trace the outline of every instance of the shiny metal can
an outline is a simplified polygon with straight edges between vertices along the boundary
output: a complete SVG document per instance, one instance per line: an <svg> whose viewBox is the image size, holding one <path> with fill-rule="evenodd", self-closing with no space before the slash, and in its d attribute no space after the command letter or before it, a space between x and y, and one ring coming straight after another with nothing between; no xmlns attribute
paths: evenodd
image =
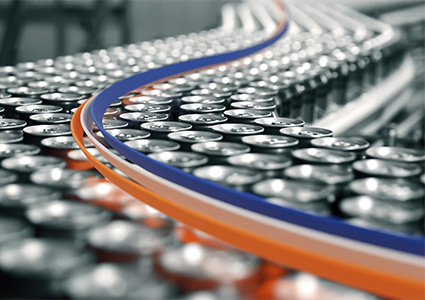
<svg viewBox="0 0 425 300"><path fill-rule="evenodd" d="M271 204L284 207L294 208L303 211L323 214L327 215L330 214L330 209L329 204L333 198L333 194L326 186L309 182L302 182L295 180L273 178L261 181L255 184L252 189L253 193L266 198L266 201Z"/></svg>
<svg viewBox="0 0 425 300"><path fill-rule="evenodd" d="M28 238L7 243L0 247L0 268L6 275L6 286L12 287L12 298L16 297L31 298L50 298L63 297L64 293L62 284L65 278L74 270L92 261L92 257L89 253L81 251L69 242L54 239Z"/></svg>
<svg viewBox="0 0 425 300"><path fill-rule="evenodd" d="M134 112L153 113L164 113L170 115L171 111L171 107L167 105L147 104L132 104L125 106L124 110L125 109L128 112Z"/></svg>
<svg viewBox="0 0 425 300"><path fill-rule="evenodd" d="M66 124L70 123L72 116L71 114L61 113L41 113L39 114L34 114L30 116L29 117L29 123L33 125L37 125L58 124Z"/></svg>
<svg viewBox="0 0 425 300"><path fill-rule="evenodd" d="M0 119L0 130L6 130L10 131L15 130L20 130L24 128L27 124L27 122L23 120L17 119L4 118Z"/></svg>
<svg viewBox="0 0 425 300"><path fill-rule="evenodd" d="M241 142L243 138L248 136L255 135L262 133L265 130L261 126L252 124L229 123L214 125L211 127L212 131L222 135L225 141L232 142Z"/></svg>
<svg viewBox="0 0 425 300"><path fill-rule="evenodd" d="M356 172L359 177L363 176L382 177L403 178L407 178L418 177L424 170L418 165L409 163L393 161L389 161L377 159L366 159L364 160L360 160L353 163L353 168Z"/></svg>
<svg viewBox="0 0 425 300"><path fill-rule="evenodd" d="M41 145L41 140L45 138L71 135L71 130L69 124L49 124L47 125L36 125L28 126L23 129L24 137L24 143L30 144Z"/></svg>
<svg viewBox="0 0 425 300"><path fill-rule="evenodd" d="M220 104L198 103L194 103L190 104L184 104L180 105L179 112L181 115L188 114L220 114L224 112L226 108L225 105Z"/></svg>
<svg viewBox="0 0 425 300"><path fill-rule="evenodd" d="M292 164L292 160L289 156L281 155L276 155L261 153L247 153L243 154L235 155L228 157L228 163L234 166L247 167L255 170L264 174L264 177L268 178L277 177L281 175L283 170L288 167Z"/></svg>
<svg viewBox="0 0 425 300"><path fill-rule="evenodd" d="M81 245L86 233L90 228L104 224L110 221L112 217L112 212L101 208L84 203L74 201L62 200L56 200L37 204L28 207L26 214L27 219L35 226L38 236L52 237L73 239L76 243Z"/></svg>
<svg viewBox="0 0 425 300"><path fill-rule="evenodd" d="M3 99L0 99L0 105L5 109L4 114L6 118L13 118L15 115L15 108L19 106L27 105L31 105L42 104L42 100L38 99L31 98L25 97L11 97Z"/></svg>
<svg viewBox="0 0 425 300"><path fill-rule="evenodd" d="M321 164L347 164L353 162L356 158L355 154L348 152L344 151L327 149L319 148L305 148L301 149L293 150L292 154L296 162L306 163Z"/></svg>
<svg viewBox="0 0 425 300"><path fill-rule="evenodd" d="M329 137L333 135L332 131L328 129L317 127L290 127L288 128L284 128L280 129L280 133L283 135L295 138L300 141L299 147L303 148L311 146L311 141L318 138Z"/></svg>
<svg viewBox="0 0 425 300"><path fill-rule="evenodd" d="M211 127L214 125L221 124L225 124L228 119L228 118L220 114L188 114L184 115L179 115L178 120L192 125L193 130L204 130L211 131Z"/></svg>
<svg viewBox="0 0 425 300"><path fill-rule="evenodd" d="M156 255L167 242L167 236L162 236L160 232L152 228L143 226L139 224L128 221L116 220L107 224L94 227L87 232L87 242L90 248L94 250L96 254L98 262L105 262L109 261L125 263L134 262L138 260L142 257L150 257Z"/></svg>
<svg viewBox="0 0 425 300"><path fill-rule="evenodd" d="M168 134L168 139L177 142L181 145L181 150L187 151L191 151L191 145L196 143L205 142L216 141L220 141L224 138L222 135L214 132L202 131L190 130L183 131L173 132Z"/></svg>
<svg viewBox="0 0 425 300"><path fill-rule="evenodd" d="M200 178L204 179L209 180L220 185L242 191L249 191L252 185L256 183L262 179L263 175L255 170L244 167L229 166L223 165L211 165L197 168L193 171L194 175Z"/></svg>
<svg viewBox="0 0 425 300"><path fill-rule="evenodd" d="M146 263L145 264L139 262L138 264L128 265L113 263L104 263L87 265L80 268L73 273L65 282L65 289L67 296L71 299L154 299L163 300L175 298L176 292L172 285L157 278L152 273L152 268Z"/></svg>
<svg viewBox="0 0 425 300"><path fill-rule="evenodd" d="M192 151L203 154L208 156L209 160L209 163L214 164L227 164L227 158L233 155L247 153L250 151L250 147L246 145L238 143L226 142L220 141L218 142L212 142L196 143L191 146Z"/></svg>
<svg viewBox="0 0 425 300"><path fill-rule="evenodd" d="M141 124L141 129L145 130L151 133L152 138L157 139L166 139L169 133L190 130L193 126L188 123L172 121L155 121L153 122L149 122Z"/></svg>
<svg viewBox="0 0 425 300"><path fill-rule="evenodd" d="M293 127L300 127L304 126L305 122L304 121L300 119L296 119L279 117L277 118L273 117L269 117L267 118L262 118L256 119L255 118L254 123L264 127L266 135L267 134L280 134L280 129L284 128Z"/></svg>
<svg viewBox="0 0 425 300"><path fill-rule="evenodd" d="M107 130L118 129L122 129L128 127L129 124L126 121L113 119L107 118L103 118L102 123L104 129ZM93 128L95 130L99 130L98 128L94 123Z"/></svg>
<svg viewBox="0 0 425 300"><path fill-rule="evenodd" d="M30 237L34 235L34 231L32 227L26 222L15 218L7 217L0 217L0 246L9 242L22 239Z"/></svg>
<svg viewBox="0 0 425 300"><path fill-rule="evenodd" d="M147 155L153 159L174 167L178 168L185 172L192 173L193 169L204 165L208 162L208 157L199 153L178 151L173 151L169 152L153 153Z"/></svg>
<svg viewBox="0 0 425 300"><path fill-rule="evenodd" d="M295 149L299 143L297 139L289 137L282 136L276 135L256 134L254 135L246 136L242 137L241 141L246 144L250 146L252 151L261 153L280 154L289 154L289 151Z"/></svg>
<svg viewBox="0 0 425 300"><path fill-rule="evenodd" d="M49 93L49 90L45 88L41 88L24 86L19 86L21 87L12 87L7 89L7 92L11 94L16 97L23 97L38 98L43 94Z"/></svg>
<svg viewBox="0 0 425 300"><path fill-rule="evenodd" d="M366 150L370 147L370 143L364 139L353 137L323 137L325 138L320 138L312 140L311 143L313 147L332 149L353 152L357 157L359 159L363 158Z"/></svg>
<svg viewBox="0 0 425 300"><path fill-rule="evenodd" d="M276 104L272 102L264 102L244 101L240 101L238 102L234 102L230 104L230 108L233 109L247 109L252 110L269 112L273 114L277 115L276 110Z"/></svg>
<svg viewBox="0 0 425 300"><path fill-rule="evenodd" d="M7 171L9 170L0 169L0 186L2 186L16 182L18 179L18 175L13 172Z"/></svg>
<svg viewBox="0 0 425 300"><path fill-rule="evenodd" d="M38 146L34 145L20 144L0 144L0 161L1 161L7 158L12 157L26 155L26 156L31 155L35 155L39 154L41 150Z"/></svg>
<svg viewBox="0 0 425 300"><path fill-rule="evenodd" d="M196 95L192 96L186 96L181 98L181 103L184 104L194 104L198 103L207 104L219 104L226 105L225 100L225 99L212 96L207 96L209 95L203 96Z"/></svg>
<svg viewBox="0 0 425 300"><path fill-rule="evenodd" d="M68 152L72 150L79 149L79 147L77 143L72 136L60 136L56 137L50 137L42 139L40 143L42 148L42 153L45 155L55 156L60 157L66 159Z"/></svg>
<svg viewBox="0 0 425 300"><path fill-rule="evenodd" d="M294 180L303 181L313 182L321 184L337 186L335 185L345 185L354 179L354 175L352 170L350 167L338 165L314 165L304 164L288 167L284 172L284 176Z"/></svg>
<svg viewBox="0 0 425 300"><path fill-rule="evenodd" d="M425 160L425 152L421 149L416 149L397 147L372 147L366 150L366 156L377 159L394 161L408 163L423 163Z"/></svg>
<svg viewBox="0 0 425 300"><path fill-rule="evenodd" d="M246 109L232 109L224 111L224 115L229 119L230 122L238 123L242 123L253 124L255 119L271 117L272 116L271 112Z"/></svg>
<svg viewBox="0 0 425 300"><path fill-rule="evenodd" d="M160 121L166 121L169 119L169 115L166 113L159 113L137 112L132 112L130 113L122 113L119 117L123 120L129 123L129 128L139 129L142 123Z"/></svg>
<svg viewBox="0 0 425 300"><path fill-rule="evenodd" d="M55 105L49 105L42 104L38 105L31 105L19 106L15 108L15 115L17 119L20 119L25 121L29 123L31 115L43 113L58 113L63 111L62 107Z"/></svg>
<svg viewBox="0 0 425 300"><path fill-rule="evenodd" d="M115 129L107 130L108 133L112 135L112 137L124 142L125 141L144 139L150 137L150 133L146 131L135 129L130 129L124 128L126 129ZM99 137L103 137L102 131L101 133L100 131L95 134L99 136Z"/></svg>
<svg viewBox="0 0 425 300"><path fill-rule="evenodd" d="M24 138L21 130L5 130L1 131L0 129L0 144L9 144L18 143L22 142Z"/></svg>
<svg viewBox="0 0 425 300"><path fill-rule="evenodd" d="M127 141L123 143L134 150L147 154L145 153L151 153L169 151L174 151L179 149L180 148L180 144L173 141L164 140L158 139L143 139L139 140L137 140Z"/></svg>

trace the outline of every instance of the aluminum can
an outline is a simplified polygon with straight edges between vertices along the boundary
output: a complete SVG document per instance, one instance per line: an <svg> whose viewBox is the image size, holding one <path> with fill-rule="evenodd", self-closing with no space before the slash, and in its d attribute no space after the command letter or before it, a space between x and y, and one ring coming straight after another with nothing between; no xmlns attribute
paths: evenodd
<svg viewBox="0 0 425 300"><path fill-rule="evenodd" d="M33 145L21 144L0 144L0 161L10 157L22 156L23 155L29 156L30 155L35 155L39 154L41 149L37 146Z"/></svg>
<svg viewBox="0 0 425 300"><path fill-rule="evenodd" d="M214 125L221 124L225 124L228 119L228 118L222 115L218 114L188 114L184 115L179 115L178 120L192 125L192 129L195 130L204 130L211 131L211 127Z"/></svg>
<svg viewBox="0 0 425 300"><path fill-rule="evenodd" d="M305 122L304 121L300 119L284 118L281 117L277 118L271 117L267 117L269 118L262 118L256 119L255 118L254 123L261 126L265 129L265 133L268 134L280 134L279 130L283 128L294 127L300 127L304 126Z"/></svg>
<svg viewBox="0 0 425 300"><path fill-rule="evenodd" d="M246 145L238 143L226 142L218 141L220 142L212 142L196 143L191 146L192 151L202 154L207 155L209 159L209 163L214 164L227 164L227 158L233 155L247 153L250 151L250 147Z"/></svg>
<svg viewBox="0 0 425 300"><path fill-rule="evenodd" d="M245 136L241 138L242 142L250 146L252 151L261 153L280 154L289 154L289 151L295 149L299 143L298 139L282 136L276 135L256 134L255 135Z"/></svg>
<svg viewBox="0 0 425 300"><path fill-rule="evenodd" d="M0 169L0 186L2 186L16 182L18 179L18 175L13 172L7 171L9 170Z"/></svg>
<svg viewBox="0 0 425 300"><path fill-rule="evenodd" d="M293 150L292 154L296 162L315 164L346 164L350 163L354 161L356 157L354 153L344 151L327 149L319 148L305 148L301 149Z"/></svg>
<svg viewBox="0 0 425 300"><path fill-rule="evenodd" d="M205 142L216 141L220 141L224 138L222 135L214 132L202 131L189 130L185 131L181 131L170 133L168 135L168 139L177 142L181 145L181 150L186 151L191 151L191 145L196 143Z"/></svg>
<svg viewBox="0 0 425 300"><path fill-rule="evenodd" d="M24 138L23 135L22 131L18 130L5 130L1 131L0 129L0 144L9 144L18 143L22 142Z"/></svg>
<svg viewBox="0 0 425 300"><path fill-rule="evenodd" d="M303 148L311 146L311 141L318 138L329 137L333 135L332 131L328 129L316 127L291 127L285 128L280 129L280 134L291 137L296 138L300 141L299 147Z"/></svg>
<svg viewBox="0 0 425 300"><path fill-rule="evenodd" d="M359 159L364 157L364 153L370 146L369 142L363 139L354 137L327 137L323 138L316 139L311 141L312 146L315 147L347 151L353 152L357 157Z"/></svg>
<svg viewBox="0 0 425 300"><path fill-rule="evenodd" d="M208 162L208 157L204 155L198 153L178 151L173 151L169 152L153 153L147 155L153 159L169 165L180 169L185 172L192 173L193 169L204 165Z"/></svg>
<svg viewBox="0 0 425 300"><path fill-rule="evenodd" d="M146 154L147 153L151 153L169 151L174 151L179 149L180 147L179 143L172 141L157 139L142 139L140 140L135 140L124 142L127 146L133 149Z"/></svg>
<svg viewBox="0 0 425 300"><path fill-rule="evenodd" d="M166 113L160 113L138 112L132 112L130 113L122 113L120 116L121 119L129 123L129 128L139 129L142 123L160 121L166 121L169 119L169 115Z"/></svg>
<svg viewBox="0 0 425 300"><path fill-rule="evenodd" d="M107 130L108 133L112 135L112 137L124 142L125 141L144 139L150 137L150 133L146 131L134 129L110 129L112 130ZM100 131L96 133L97 136L102 137L103 137L102 131L101 133Z"/></svg>
<svg viewBox="0 0 425 300"><path fill-rule="evenodd" d="M366 155L369 157L384 160L388 160L407 163L423 163L425 160L425 151L418 149L414 149L398 147L372 147L366 150Z"/></svg>
<svg viewBox="0 0 425 300"><path fill-rule="evenodd" d="M157 139L166 139L168 134L174 132L190 130L193 126L188 123L172 121L156 121L154 122L149 122L141 124L141 129L147 131L151 133L152 138Z"/></svg>
<svg viewBox="0 0 425 300"><path fill-rule="evenodd" d="M220 104L195 103L194 103L192 104L184 104L180 105L180 114L184 115L185 114L207 114L205 113L212 114L220 114L224 112L226 108L224 105Z"/></svg>
<svg viewBox="0 0 425 300"><path fill-rule="evenodd" d="M30 119L30 116L34 114L45 113L58 113L62 111L62 107L55 105L46 105L40 104L42 105L31 105L19 106L15 108L15 118L23 120L29 123Z"/></svg>
<svg viewBox="0 0 425 300"><path fill-rule="evenodd" d="M270 112L262 111L247 109L232 109L224 111L224 115L229 119L230 122L236 123L240 123L253 124L255 119L262 118L271 117L272 115Z"/></svg>
<svg viewBox="0 0 425 300"><path fill-rule="evenodd" d="M408 178L417 177L424 171L419 165L415 164L393 161L389 161L377 159L366 159L364 160L360 160L353 163L353 168L359 176L385 177L400 178Z"/></svg>
<svg viewBox="0 0 425 300"><path fill-rule="evenodd" d="M42 100L38 99L21 97L11 97L3 99L0 99L0 106L1 106L5 109L4 114L6 118L13 118L15 115L15 108L19 106L28 105L32 105L41 104Z"/></svg>
<svg viewBox="0 0 425 300"><path fill-rule="evenodd" d="M224 124L214 125L211 128L213 132L223 135L225 141L232 142L241 142L243 138L247 136L256 135L261 133L265 130L261 126L252 124L229 123Z"/></svg>
<svg viewBox="0 0 425 300"><path fill-rule="evenodd" d="M281 175L283 170L288 167L292 164L292 160L289 156L281 155L276 155L260 153L247 153L231 156L228 159L229 164L234 165L232 166L247 167L253 169L257 172L263 173L264 177L268 178L277 177Z"/></svg>
<svg viewBox="0 0 425 300"><path fill-rule="evenodd" d="M61 113L39 113L41 114L36 114L29 116L29 123L33 125L41 125L46 124L44 125L51 124L66 124L70 123L72 115L71 114Z"/></svg>
<svg viewBox="0 0 425 300"><path fill-rule="evenodd" d="M18 87L12 87L7 89L7 92L11 94L15 97L23 97L38 98L43 94L49 93L49 90L45 88L39 88L33 87L22 86Z"/></svg>
<svg viewBox="0 0 425 300"><path fill-rule="evenodd" d="M34 235L34 231L32 227L26 222L15 218L7 217L0 217L0 246L9 242L26 238Z"/></svg>
<svg viewBox="0 0 425 300"><path fill-rule="evenodd" d="M49 124L47 125L36 125L28 126L23 129L24 135L24 139L25 143L30 144L41 145L41 141L45 138L52 137L59 137L64 136L71 135L70 124Z"/></svg>
<svg viewBox="0 0 425 300"><path fill-rule="evenodd" d="M1 131L4 130L10 131L15 130L20 130L24 128L27 124L27 122L23 120L18 119L2 118L4 119L0 119L0 129Z"/></svg>

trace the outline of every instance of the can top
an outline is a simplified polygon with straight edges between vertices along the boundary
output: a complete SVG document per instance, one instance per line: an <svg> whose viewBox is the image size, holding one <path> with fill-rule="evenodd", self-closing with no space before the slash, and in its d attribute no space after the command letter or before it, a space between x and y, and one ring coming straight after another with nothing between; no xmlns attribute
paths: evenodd
<svg viewBox="0 0 425 300"><path fill-rule="evenodd" d="M51 124L47 125L35 125L26 127L23 129L24 133L36 136L41 136L39 137L47 136L45 137L52 136L58 136L67 135L71 134L71 130L69 124Z"/></svg>
<svg viewBox="0 0 425 300"><path fill-rule="evenodd" d="M290 157L282 155L277 155L258 153L244 153L246 154L233 155L227 159L230 164L236 166L243 166L251 168L258 170L266 171L271 170L280 170L286 168L292 164L292 161Z"/></svg>
<svg viewBox="0 0 425 300"><path fill-rule="evenodd" d="M87 157L86 156L82 150L71 150L71 151L67 153L67 157L70 159L78 161L88 161ZM91 155L98 156L100 155L100 152L95 148L87 148L87 150Z"/></svg>
<svg viewBox="0 0 425 300"><path fill-rule="evenodd" d="M41 104L37 105L28 105L20 106L16 107L15 111L20 114L31 114L48 113L62 112L62 107L54 105L48 105Z"/></svg>
<svg viewBox="0 0 425 300"><path fill-rule="evenodd" d="M367 159L353 162L353 169L359 172L375 176L393 177L398 178L409 177L418 175L422 172L422 168L418 165L409 163L376 159Z"/></svg>
<svg viewBox="0 0 425 300"><path fill-rule="evenodd" d="M33 183L45 186L49 186L55 188L77 188L87 181L91 178L99 177L98 173L90 170L83 171L70 169L56 168L45 168L34 172L30 175L30 179Z"/></svg>
<svg viewBox="0 0 425 300"><path fill-rule="evenodd" d="M34 114L29 117L31 120L36 121L40 123L56 124L65 123L69 123L71 120L72 116L71 114L61 113L40 113L38 114Z"/></svg>
<svg viewBox="0 0 425 300"><path fill-rule="evenodd" d="M72 136L56 136L58 137L54 137L44 138L41 142L41 146L56 149L79 149L78 145Z"/></svg>
<svg viewBox="0 0 425 300"><path fill-rule="evenodd" d="M2 186L16 182L18 179L18 178L17 174L14 173L7 170L1 169L0 170L0 186Z"/></svg>
<svg viewBox="0 0 425 300"><path fill-rule="evenodd" d="M164 132L164 133L180 131L189 130L193 127L189 124L188 123L172 121L155 121L153 122L149 122L141 124L141 128L147 130L151 132Z"/></svg>
<svg viewBox="0 0 425 300"><path fill-rule="evenodd" d="M92 87L76 86L64 86L58 88L58 92L63 93L74 93L85 96L91 95L99 91L100 89L96 87Z"/></svg>
<svg viewBox="0 0 425 300"><path fill-rule="evenodd" d="M30 206L26 211L26 215L30 222L34 224L57 229L70 230L78 230L87 229L94 226L97 226L108 221L112 218L112 212L109 211L96 206L80 202L63 200L55 200Z"/></svg>
<svg viewBox="0 0 425 300"><path fill-rule="evenodd" d="M299 141L298 140L294 138L276 135L269 135L265 134L259 135L255 135L247 136L242 138L242 142L247 144L251 146L254 146L264 148L271 148L275 149L280 148L294 147L298 145Z"/></svg>
<svg viewBox="0 0 425 300"><path fill-rule="evenodd" d="M124 128L128 126L128 122L122 120L118 120L109 118L103 118L102 123L105 130L110 129L115 129ZM98 127L94 124L93 128L98 131Z"/></svg>
<svg viewBox="0 0 425 300"><path fill-rule="evenodd" d="M188 131L183 131L173 132L168 134L168 138L177 142L186 143L190 143L190 144L202 142L217 141L219 141L223 139L223 135L213 132L204 131L186 130Z"/></svg>
<svg viewBox="0 0 425 300"><path fill-rule="evenodd" d="M238 119L247 119L252 120L260 118L270 117L272 113L265 111L245 109L232 109L224 111L224 115L227 117Z"/></svg>
<svg viewBox="0 0 425 300"><path fill-rule="evenodd" d="M126 101L131 104L147 104L166 105L171 105L172 103L172 99L169 99L164 97L158 96L157 96L156 96L136 95L138 96L133 96L126 98Z"/></svg>
<svg viewBox="0 0 425 300"><path fill-rule="evenodd" d="M200 244L192 243L188 243L181 246L169 247L160 255L159 260L161 267L169 273L173 274L177 274L194 278L210 279L220 281L225 278L231 282L242 280L254 275L258 270L261 261L256 257L247 253L237 251L225 250L209 248Z"/></svg>
<svg viewBox="0 0 425 300"><path fill-rule="evenodd" d="M332 131L328 129L316 127L291 127L287 128L284 128L280 129L280 133L284 135L286 135L300 139L315 139L324 137L328 137L333 135Z"/></svg>
<svg viewBox="0 0 425 300"><path fill-rule="evenodd" d="M285 200L292 201L296 201L304 203L307 203L315 201L325 201L329 197L331 193L326 186L308 182L309 183L292 180L282 179L267 179L257 183L253 187L253 192L263 197L270 197L281 198Z"/></svg>
<svg viewBox="0 0 425 300"><path fill-rule="evenodd" d="M150 112L155 113L153 112L159 113L163 112L162 113L170 111L171 107L167 105L149 104L131 104L125 106L125 110L133 112Z"/></svg>
<svg viewBox="0 0 425 300"><path fill-rule="evenodd" d="M258 125L249 124L233 123L227 123L223 124L213 125L212 128L213 131L224 135L239 136L253 135L261 133L264 131L264 128Z"/></svg>
<svg viewBox="0 0 425 300"><path fill-rule="evenodd" d="M7 106L11 107L15 107L19 106L37 104L41 104L42 102L43 101L39 99L20 97L12 97L10 98L0 99L0 105L7 107Z"/></svg>
<svg viewBox="0 0 425 300"><path fill-rule="evenodd" d="M38 96L49 92L49 90L45 88L41 88L24 86L19 86L21 87L12 87L7 89L7 92L12 94L14 95L26 97L24 96Z"/></svg>
<svg viewBox="0 0 425 300"><path fill-rule="evenodd" d="M141 139L148 138L150 135L150 133L146 131L135 129L130 129L126 128L124 129L115 129L107 130L107 132L113 136L115 138L121 141L127 141ZM103 137L103 135L100 131L96 133L98 134L96 135Z"/></svg>
<svg viewBox="0 0 425 300"><path fill-rule="evenodd" d="M183 111L191 112L196 113L219 113L225 111L226 107L224 105L220 104L199 103L191 103L189 104L184 104L180 105L180 110Z"/></svg>
<svg viewBox="0 0 425 300"><path fill-rule="evenodd" d="M366 154L370 157L380 159L397 161L402 162L421 162L425 161L425 151L418 149L414 149L398 147L372 147L366 150Z"/></svg>
<svg viewBox="0 0 425 300"><path fill-rule="evenodd" d="M158 139L141 139L139 140L133 140L124 142L124 144L133 149L140 152L147 153L157 152L170 151L178 150L181 146L179 144L173 141L162 140Z"/></svg>
<svg viewBox="0 0 425 300"><path fill-rule="evenodd" d="M14 156L25 155L35 155L41 152L39 147L35 145L21 144L0 144L0 158L5 158Z"/></svg>
<svg viewBox="0 0 425 300"><path fill-rule="evenodd" d="M255 95L251 94L247 94L243 93L245 94L235 94L230 96L230 99L232 103L243 102L249 101L254 102L272 102L274 101L272 97L262 97Z"/></svg>
<svg viewBox="0 0 425 300"><path fill-rule="evenodd" d="M363 196L356 196L343 199L340 203L339 206L342 212L347 215L353 217L359 217L369 219L373 219L391 223L394 224L403 224L418 221L422 219L424 215L423 209L409 209L398 206L393 203L389 203L369 196L361 195Z"/></svg>
<svg viewBox="0 0 425 300"><path fill-rule="evenodd" d="M296 180L305 180L313 182L332 185L336 184L340 184L347 183L354 179L354 175L351 168L339 165L314 165L304 164L288 167L290 168L285 169L284 174L287 177Z"/></svg>
<svg viewBox="0 0 425 300"><path fill-rule="evenodd" d="M27 156L29 155L21 155L23 156L10 157L5 159L1 162L1 166L6 169L21 172L29 173L44 168L51 168L55 167L64 168L66 165L66 161L58 157L53 156L37 155Z"/></svg>
<svg viewBox="0 0 425 300"><path fill-rule="evenodd" d="M189 114L181 115L177 118L181 121L196 125L209 125L220 124L226 122L228 119L222 115L218 114L207 113L205 114Z"/></svg>
<svg viewBox="0 0 425 300"><path fill-rule="evenodd" d="M300 119L287 118L279 117L277 118L271 117L267 118L259 118L254 120L254 123L262 126L265 127L283 128L290 127L297 127L304 126L305 122L304 121Z"/></svg>
<svg viewBox="0 0 425 300"><path fill-rule="evenodd" d="M30 184L9 184L0 188L0 207L7 207L24 208L33 203L38 203L55 199L58 199L61 195L60 193L46 187Z"/></svg>
<svg viewBox="0 0 425 300"><path fill-rule="evenodd" d="M41 95L40 97L42 100L46 100L54 102L74 102L85 99L86 98L85 96L78 93L74 93L70 92L66 93L60 92L56 92L52 93L46 93Z"/></svg>
<svg viewBox="0 0 425 300"><path fill-rule="evenodd" d="M22 132L16 131L6 131L8 130L2 131L0 129L0 144L4 144L15 143L21 142L23 140L23 136Z"/></svg>
<svg viewBox="0 0 425 300"><path fill-rule="evenodd" d="M161 113L141 112L132 112L128 113L124 113L120 115L120 118L126 121L133 122L145 122L160 121L164 121L168 119L169 115L165 113Z"/></svg>
<svg viewBox="0 0 425 300"><path fill-rule="evenodd" d="M20 129L24 128L27 124L27 122L23 120L18 119L2 118L0 120L0 130L11 130Z"/></svg>
<svg viewBox="0 0 425 300"><path fill-rule="evenodd" d="M263 178L262 174L255 170L243 167L236 166L214 165L210 165L212 166L207 166L196 168L193 172L194 175L203 179L209 180L222 185L227 186L237 186L254 184Z"/></svg>
<svg viewBox="0 0 425 300"><path fill-rule="evenodd" d="M174 151L169 152L153 153L149 154L148 156L153 159L172 166L180 168L195 167L206 164L209 158L204 155L197 153L192 152Z"/></svg>
<svg viewBox="0 0 425 300"><path fill-rule="evenodd" d="M221 101L223 100L221 100L216 97L208 95L193 95L189 96L185 96L181 98L181 102L184 103L189 104L198 103L202 103L209 104L213 103L218 100Z"/></svg>
<svg viewBox="0 0 425 300"><path fill-rule="evenodd" d="M350 137L344 138L346 137L328 137L316 139L311 142L314 147L321 147L331 149L341 150L348 151L356 151L363 150L367 149L370 145L366 140L360 138Z"/></svg>
<svg viewBox="0 0 425 300"><path fill-rule="evenodd" d="M1 269L9 273L22 277L51 279L56 278L60 278L66 275L74 269L85 264L89 263L92 259L91 255L87 252L84 253L70 242L61 241L52 239L42 238L29 238L10 242L0 247L0 265Z"/></svg>
<svg viewBox="0 0 425 300"><path fill-rule="evenodd" d="M238 143L228 142L224 142L221 141L217 142L212 142L196 143L191 146L191 149L196 152L208 155L209 156L215 156L226 157L238 154L246 153L250 151L250 147L246 145Z"/></svg>
<svg viewBox="0 0 425 300"><path fill-rule="evenodd" d="M26 223L16 218L6 217L0 217L0 246L10 241L14 240L28 237L32 235L33 231L31 227Z"/></svg>
<svg viewBox="0 0 425 300"><path fill-rule="evenodd" d="M292 153L295 158L305 161L313 163L325 163L338 164L349 163L355 160L355 155L351 152L345 152L345 151L317 148L306 148L302 149L298 149L293 151Z"/></svg>
<svg viewBox="0 0 425 300"><path fill-rule="evenodd" d="M237 92L240 94L252 94L264 97L272 97L277 95L277 91L273 89L265 87L256 87L248 86L250 87L246 87L238 88Z"/></svg>
<svg viewBox="0 0 425 300"><path fill-rule="evenodd" d="M245 101L237 101L239 102L235 102L231 103L231 108L236 109L243 109L262 110L272 110L276 108L276 104L273 102L265 102Z"/></svg>
<svg viewBox="0 0 425 300"><path fill-rule="evenodd" d="M128 221L116 220L104 225L95 227L90 230L87 235L87 239L90 246L104 250L108 250L113 252L126 253L137 253L141 255L150 255L156 251L162 246L163 238L154 229L134 223L135 222Z"/></svg>
<svg viewBox="0 0 425 300"><path fill-rule="evenodd" d="M368 178L356 179L349 184L348 188L353 192L360 195L367 195L379 199L388 201L405 202L421 199L422 200L425 195L425 188L420 184L409 180L403 179L381 178L370 177Z"/></svg>

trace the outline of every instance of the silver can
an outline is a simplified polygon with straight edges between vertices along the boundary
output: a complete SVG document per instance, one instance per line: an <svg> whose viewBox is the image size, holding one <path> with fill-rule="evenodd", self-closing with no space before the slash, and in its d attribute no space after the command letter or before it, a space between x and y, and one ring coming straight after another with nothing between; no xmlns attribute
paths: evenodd
<svg viewBox="0 0 425 300"><path fill-rule="evenodd" d="M304 126L305 122L303 120L299 119L285 118L280 117L278 118L270 117L268 118L262 118L256 119L255 118L254 123L264 127L265 131L265 133L270 134L280 134L280 129L284 128L293 127L300 127Z"/></svg>
<svg viewBox="0 0 425 300"><path fill-rule="evenodd" d="M356 158L355 154L348 152L344 151L327 149L319 148L305 148L301 149L298 149L291 152L296 161L304 163L329 164L347 164L353 162Z"/></svg>
<svg viewBox="0 0 425 300"><path fill-rule="evenodd" d="M218 142L212 142L196 143L191 146L192 151L202 154L207 155L211 164L227 164L227 158L233 155L247 153L250 151L250 147L246 145L237 143L225 142L220 141Z"/></svg>
<svg viewBox="0 0 425 300"><path fill-rule="evenodd" d="M271 178L280 176L283 170L288 167L292 164L292 160L289 156L281 155L277 155L258 153L247 153L231 156L228 159L229 164L234 166L247 167L255 170L264 174L264 177Z"/></svg>
<svg viewBox="0 0 425 300"><path fill-rule="evenodd" d="M265 153L280 154L285 154L297 147L299 143L298 139L283 136L275 135L265 135L258 134L242 137L242 142L250 146L253 152Z"/></svg>
<svg viewBox="0 0 425 300"><path fill-rule="evenodd" d="M177 150L181 147L180 146L179 144L173 141L162 140L158 139L144 139L140 140L135 140L124 142L127 146L137 151L144 153L151 153L158 152L173 151Z"/></svg>
<svg viewBox="0 0 425 300"><path fill-rule="evenodd" d="M178 168L185 172L191 173L195 168L205 165L208 161L208 157L204 155L198 153L178 151L169 151L171 152L152 153L147 156L153 159L161 162Z"/></svg>

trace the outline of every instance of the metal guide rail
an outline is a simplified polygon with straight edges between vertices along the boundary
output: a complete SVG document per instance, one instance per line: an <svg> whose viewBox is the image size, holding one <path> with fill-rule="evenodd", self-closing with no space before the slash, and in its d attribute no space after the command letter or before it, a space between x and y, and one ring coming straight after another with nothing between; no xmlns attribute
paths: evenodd
<svg viewBox="0 0 425 300"><path fill-rule="evenodd" d="M371 116L376 119L371 128L378 128L393 116L406 99L399 97L413 76L412 61L404 55L402 37L391 27L345 8L320 5L292 5L285 8L292 13L284 21L273 3L252 1L223 7L223 25L212 30L39 61L0 67L0 273L2 298L42 298L205 299L358 299L415 296L423 289L424 197L424 150L396 147L371 147L371 141L354 136L340 136ZM186 219L172 218L150 205L125 192L103 177L86 157L88 153L115 172L156 193L211 218L237 226L244 230L281 244L288 251L273 254L258 252L237 235L219 235L224 241L184 224ZM142 72L154 72L162 67L257 47L266 44L270 47L242 59L187 73L147 85L140 84L118 96L110 97L127 88L125 79ZM123 142L123 148L141 153L142 161L133 160L110 139ZM280 26L284 35L272 44L270 36L277 33ZM96 103L102 124L96 123ZM338 271L352 270L354 274L340 275ZM80 150L83 133L86 149ZM79 134L74 129L81 121ZM387 105L389 113L380 113ZM364 282L376 278L376 284ZM101 113L101 105L109 107ZM335 261L324 259L334 255ZM388 287L384 283L400 283ZM237 250L234 246L254 254Z"/></svg>

